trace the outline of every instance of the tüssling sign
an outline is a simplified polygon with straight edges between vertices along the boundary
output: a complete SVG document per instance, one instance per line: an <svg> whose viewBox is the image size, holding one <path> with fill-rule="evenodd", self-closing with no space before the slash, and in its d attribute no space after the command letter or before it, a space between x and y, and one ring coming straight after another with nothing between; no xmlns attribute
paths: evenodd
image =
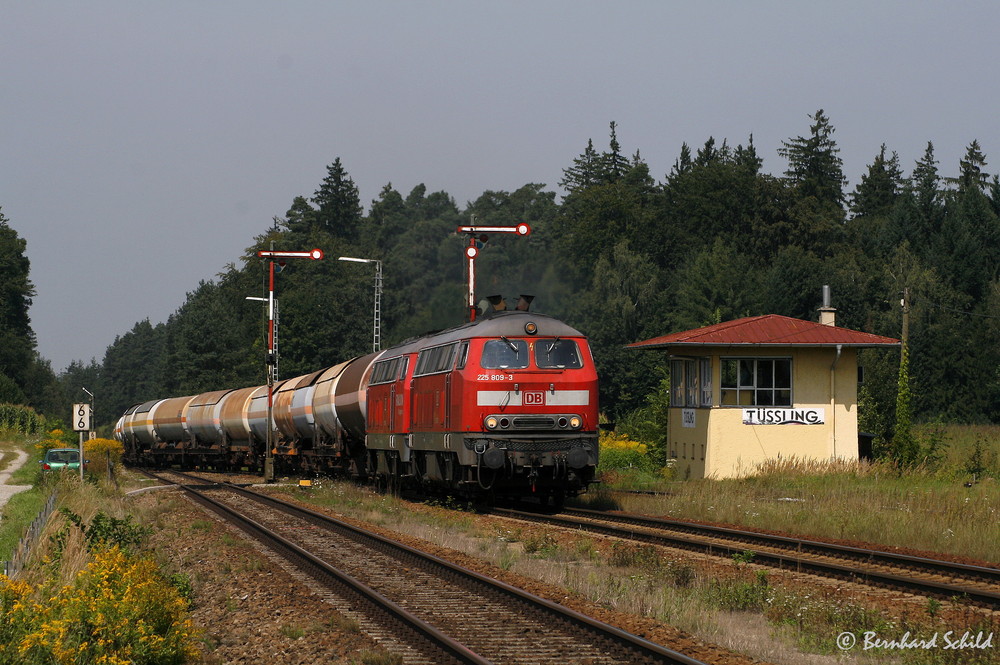
<svg viewBox="0 0 1000 665"><path fill-rule="evenodd" d="M742 424L751 425L789 425L793 424L804 425L810 425L825 424L825 409L821 408L743 408Z"/></svg>

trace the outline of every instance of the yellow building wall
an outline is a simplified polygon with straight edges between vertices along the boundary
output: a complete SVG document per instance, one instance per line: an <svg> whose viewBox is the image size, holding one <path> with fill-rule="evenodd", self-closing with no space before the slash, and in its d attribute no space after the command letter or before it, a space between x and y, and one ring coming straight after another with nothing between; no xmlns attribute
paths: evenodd
<svg viewBox="0 0 1000 665"><path fill-rule="evenodd" d="M712 351L695 355L711 357L712 373L713 407L689 409L671 408L669 424L670 454L674 456L679 477L686 478L708 477L721 478L751 475L763 461L793 459L828 460L833 458L856 459L858 455L857 438L857 356L855 348L843 349L838 360L836 349L827 347L794 347L785 349ZM721 407L721 361L722 357L792 358L792 404L791 409L823 409L823 424L792 425L766 424L751 425L743 423L743 409L752 407ZM684 426L685 411L688 417L689 428Z"/></svg>

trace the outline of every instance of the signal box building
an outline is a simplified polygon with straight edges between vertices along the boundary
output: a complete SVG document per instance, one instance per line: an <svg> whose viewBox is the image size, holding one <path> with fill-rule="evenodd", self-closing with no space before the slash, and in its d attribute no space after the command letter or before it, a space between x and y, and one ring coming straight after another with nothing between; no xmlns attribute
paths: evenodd
<svg viewBox="0 0 1000 665"><path fill-rule="evenodd" d="M899 340L834 326L834 309L821 308L819 323L775 315L750 317L637 342L628 348L665 351L669 356L671 385L668 433L669 455L674 458L681 478L721 478L749 475L764 461L782 459L819 460L859 458L857 399L859 379L857 349L868 347L899 347Z"/></svg>

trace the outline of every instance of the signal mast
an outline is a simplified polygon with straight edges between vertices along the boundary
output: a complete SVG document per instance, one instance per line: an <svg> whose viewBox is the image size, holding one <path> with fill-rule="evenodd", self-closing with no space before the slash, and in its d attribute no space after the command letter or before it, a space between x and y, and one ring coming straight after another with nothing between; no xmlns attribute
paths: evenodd
<svg viewBox="0 0 1000 665"><path fill-rule="evenodd" d="M467 304L469 311L469 322L475 321L477 310L475 299L475 270L474 263L479 251L488 240L488 233L508 233L526 236L532 231L527 223L521 223L514 227L486 226L459 226L456 232L467 234L469 238L469 244L465 247L468 269L468 285Z"/></svg>

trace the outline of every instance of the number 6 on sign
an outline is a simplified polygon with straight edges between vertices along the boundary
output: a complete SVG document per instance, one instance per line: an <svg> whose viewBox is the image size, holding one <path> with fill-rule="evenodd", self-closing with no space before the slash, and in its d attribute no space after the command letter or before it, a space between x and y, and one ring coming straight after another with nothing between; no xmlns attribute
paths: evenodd
<svg viewBox="0 0 1000 665"><path fill-rule="evenodd" d="M87 431L91 429L91 408L89 404L85 403L81 403L73 405L73 431Z"/></svg>

